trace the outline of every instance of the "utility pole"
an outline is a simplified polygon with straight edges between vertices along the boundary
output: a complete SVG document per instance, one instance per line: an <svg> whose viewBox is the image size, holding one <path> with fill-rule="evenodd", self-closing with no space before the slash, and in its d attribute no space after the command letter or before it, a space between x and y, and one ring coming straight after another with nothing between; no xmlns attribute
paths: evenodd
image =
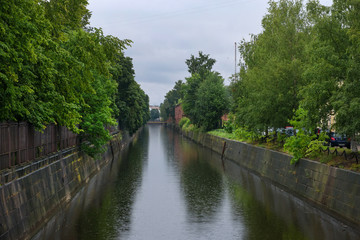
<svg viewBox="0 0 360 240"><path fill-rule="evenodd" d="M236 55L237 48L237 44L235 41L235 75L234 76L235 82L237 78L236 73L237 59L237 53Z"/></svg>

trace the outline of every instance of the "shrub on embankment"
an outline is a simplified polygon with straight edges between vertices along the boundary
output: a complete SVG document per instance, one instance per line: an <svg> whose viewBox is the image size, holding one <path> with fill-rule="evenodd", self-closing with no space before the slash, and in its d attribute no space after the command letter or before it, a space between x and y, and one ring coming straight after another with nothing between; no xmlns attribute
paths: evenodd
<svg viewBox="0 0 360 240"><path fill-rule="evenodd" d="M326 146L323 145L323 141L317 140L319 139L312 140L307 137L305 138L308 139L310 146L313 142L314 145L308 148L306 143L301 149L304 149L302 154L307 158L324 164L338 168L346 169L357 172L360 172L360 154L352 152L350 149L348 149ZM207 132L209 134L223 138L233 140L250 144L255 146L277 151L279 152L286 153L291 155L291 153L284 148L284 144L287 138L279 134L274 136L266 137L252 133L250 133L245 129L238 129L234 132L230 133L223 129L218 129ZM292 157L288 164L294 163L293 156ZM303 157L301 157L295 162L297 162ZM302 138L301 133L299 138Z"/></svg>

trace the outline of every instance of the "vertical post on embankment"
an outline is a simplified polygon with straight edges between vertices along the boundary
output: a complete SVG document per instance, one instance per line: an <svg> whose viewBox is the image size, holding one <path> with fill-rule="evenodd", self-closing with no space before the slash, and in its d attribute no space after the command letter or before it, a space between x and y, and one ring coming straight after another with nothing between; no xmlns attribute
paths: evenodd
<svg viewBox="0 0 360 240"><path fill-rule="evenodd" d="M222 153L221 158L222 162L222 166L225 171L224 157L224 153L226 148L226 141L224 141Z"/></svg>

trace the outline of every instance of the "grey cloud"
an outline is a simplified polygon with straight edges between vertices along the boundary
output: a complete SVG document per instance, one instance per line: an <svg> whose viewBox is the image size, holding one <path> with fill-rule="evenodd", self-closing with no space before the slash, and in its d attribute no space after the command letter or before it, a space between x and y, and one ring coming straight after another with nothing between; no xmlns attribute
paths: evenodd
<svg viewBox="0 0 360 240"><path fill-rule="evenodd" d="M172 89L176 81L189 76L185 61L191 54L196 55L199 50L209 55L217 61L213 69L218 72L227 80L234 72L234 42L238 42L244 38L249 40L249 34L261 32L261 19L267 13L268 0L181 0L177 1L161 0L134 0L130 1L120 0L89 0L89 8L92 12L91 25L97 27L102 27L105 34L113 35L122 39L130 39L134 41L133 46L126 51L126 55L132 57L136 74L135 78L149 96L151 104L160 104L168 91ZM321 4L331 5L331 0L321 0Z"/></svg>

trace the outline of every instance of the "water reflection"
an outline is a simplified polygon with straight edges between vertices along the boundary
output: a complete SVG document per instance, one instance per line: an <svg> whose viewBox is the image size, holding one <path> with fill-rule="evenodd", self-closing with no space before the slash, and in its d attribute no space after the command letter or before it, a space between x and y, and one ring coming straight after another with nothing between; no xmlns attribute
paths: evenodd
<svg viewBox="0 0 360 240"><path fill-rule="evenodd" d="M188 140L181 137L172 130L168 128L162 134L166 148L165 146L168 161L180 172L180 177L181 189L183 193L190 222L211 222L219 209L220 209L223 197L223 189L222 174L209 164L209 160L212 156L212 153L198 147L194 147L194 144Z"/></svg>
<svg viewBox="0 0 360 240"><path fill-rule="evenodd" d="M62 234L60 239L195 239L218 239L271 240L288 239L297 240L338 239L358 239L355 231L344 231L339 223L321 212L230 161L225 162L225 171L223 170L220 155L200 146L171 130L162 126L148 126L140 137L123 156L119 166L110 172L114 177L103 178L94 189L85 191L97 193L90 199L74 199L80 202L82 214L73 221L62 221L68 224L59 230ZM70 213L64 219L75 219L75 215ZM69 208L71 213L76 207Z"/></svg>
<svg viewBox="0 0 360 240"><path fill-rule="evenodd" d="M160 129L161 133L162 143L164 144L164 148L163 149L166 160L168 167L174 171L179 172L180 170L180 163L179 159L182 159L183 152L182 151L180 144L182 144L181 138L173 129L169 128L162 128Z"/></svg>
<svg viewBox="0 0 360 240"><path fill-rule="evenodd" d="M355 240L359 239L360 234L358 230L346 225L330 216L308 203L297 198L258 176L240 167L232 162L227 161L227 175L234 185L229 187L233 204L234 213L244 219L244 224L246 225L247 233L249 239L259 239L263 236L269 235L273 239L307 239L316 240L321 239L332 240L344 239ZM263 227L255 227L260 225Z"/></svg>
<svg viewBox="0 0 360 240"><path fill-rule="evenodd" d="M222 175L214 169L199 156L196 156L196 152L192 153L188 152L188 154L184 154L184 158L188 157L182 166L181 177L182 190L183 190L188 212L190 216L190 221L201 222L208 221L212 221L212 219L220 209L223 198L223 188Z"/></svg>
<svg viewBox="0 0 360 240"><path fill-rule="evenodd" d="M108 179L108 183L103 183L103 190L100 197L95 198L90 205L83 211L74 227L74 231L70 231L63 239L113 239L120 236L125 235L130 231L131 223L131 217L136 194L141 184L144 162L147 158L148 144L148 129L145 129L141 137L133 142L130 146L128 151L121 156L122 160L119 167L115 170L117 178Z"/></svg>
<svg viewBox="0 0 360 240"><path fill-rule="evenodd" d="M234 217L245 224L246 226L244 233L244 239L280 239L303 240L308 239L299 230L295 225L288 224L274 213L271 209L267 208L260 202L254 199L240 184L229 179L228 185L231 198Z"/></svg>

